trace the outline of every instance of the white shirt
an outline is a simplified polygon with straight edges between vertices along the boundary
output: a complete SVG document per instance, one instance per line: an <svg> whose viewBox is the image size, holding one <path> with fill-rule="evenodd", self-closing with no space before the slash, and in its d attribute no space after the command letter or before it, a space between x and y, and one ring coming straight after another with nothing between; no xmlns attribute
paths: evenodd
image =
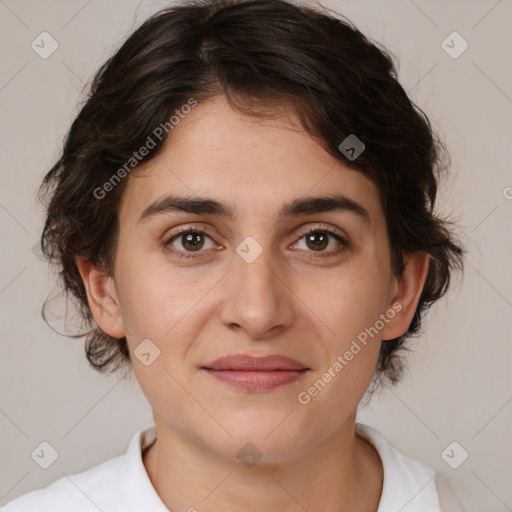
<svg viewBox="0 0 512 512"><path fill-rule="evenodd" d="M138 431L132 438L125 454L108 460L86 471L61 478L44 488L34 490L16 498L0 509L0 512L97 512L169 512L152 485L142 460L142 451L153 443L157 437L154 423ZM356 432L365 438L374 446L382 461L384 474L382 494L377 512L445 512L459 509L455 504L440 506L438 488L436 484L436 473L432 468L406 456L392 446L375 429L356 422Z"/></svg>

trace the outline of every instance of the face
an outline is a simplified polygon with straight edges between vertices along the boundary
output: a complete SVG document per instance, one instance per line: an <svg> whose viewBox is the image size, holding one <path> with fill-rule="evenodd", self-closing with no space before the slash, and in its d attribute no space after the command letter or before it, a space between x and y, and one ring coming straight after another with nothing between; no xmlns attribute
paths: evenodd
<svg viewBox="0 0 512 512"><path fill-rule="evenodd" d="M96 320L104 330L115 337L126 335L137 379L156 416L191 440L234 460L241 445L250 439L270 462L291 459L327 439L350 420L373 375L382 340L403 334L412 316L417 295L413 284L398 280L392 275L386 222L375 184L331 156L295 123L262 121L233 111L222 97L198 105L172 132L161 154L129 178L119 210L120 226L113 278L107 278L103 306L94 310ZM261 378L252 390L222 381L204 367L220 357L239 354L252 356L283 355L298 361L306 370L288 374L288 382L258 388ZM208 199L224 206L225 215L214 207L184 211L169 200L163 209L162 200L167 196ZM305 198L338 197L338 202L304 202ZM377 325L378 332L362 343L364 330ZM401 312L387 313L396 301L402 302ZM135 354L146 353L144 364Z"/></svg>

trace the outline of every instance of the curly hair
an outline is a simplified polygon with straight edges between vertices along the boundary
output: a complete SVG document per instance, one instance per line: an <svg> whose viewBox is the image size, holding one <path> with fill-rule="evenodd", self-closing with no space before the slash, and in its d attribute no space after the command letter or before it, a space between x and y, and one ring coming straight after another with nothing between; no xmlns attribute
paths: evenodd
<svg viewBox="0 0 512 512"><path fill-rule="evenodd" d="M320 9L285 0L196 0L166 7L147 19L97 71L81 109L67 133L59 159L45 176L38 193L47 214L40 242L44 256L59 268L59 279L67 296L74 300L87 331L71 337L86 337L85 349L88 361L98 371L111 372L132 366L125 338L115 339L98 328L91 313L83 283L74 258L81 257L112 275L119 226L118 207L128 178L123 179L98 199L98 190L132 157L159 125L163 127L173 113L193 97L198 103L223 94L235 110L264 119L279 115L282 106L292 107L305 131L338 160L365 175L377 185L387 222L393 272L399 277L404 271L404 256L419 250L430 255L428 274L413 320L404 335L382 343L375 375L394 384L404 371L400 352L406 339L420 330L423 313L447 291L453 268L462 269L463 250L454 238L448 220L440 218L434 211L440 176L448 169L446 148L433 129L425 113L411 101L397 79L397 70L387 49L368 39L348 20ZM355 160L348 159L338 148L349 134L355 134L365 144L365 151ZM145 164L159 154L170 130L144 156Z"/></svg>

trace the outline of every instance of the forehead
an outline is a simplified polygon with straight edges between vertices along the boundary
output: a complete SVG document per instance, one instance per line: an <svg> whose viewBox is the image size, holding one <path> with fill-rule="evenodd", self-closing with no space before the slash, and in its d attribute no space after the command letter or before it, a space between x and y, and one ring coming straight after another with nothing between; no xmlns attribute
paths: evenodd
<svg viewBox="0 0 512 512"><path fill-rule="evenodd" d="M166 194L209 197L230 205L237 218L244 215L253 220L266 214L282 212L282 207L298 197L339 194L364 206L372 218L382 216L378 191L374 183L359 172L348 167L328 153L304 130L291 112L283 119L268 120L247 116L231 108L223 96L198 105L173 128L159 155L146 163L142 162L129 178L121 203L120 215L131 223L135 222L149 205Z"/></svg>

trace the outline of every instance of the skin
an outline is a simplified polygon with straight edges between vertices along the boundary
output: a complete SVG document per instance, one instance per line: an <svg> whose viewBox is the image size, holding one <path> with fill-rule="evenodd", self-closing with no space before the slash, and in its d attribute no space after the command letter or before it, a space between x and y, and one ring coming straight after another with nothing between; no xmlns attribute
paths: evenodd
<svg viewBox="0 0 512 512"><path fill-rule="evenodd" d="M115 337L127 336L136 378L152 407L158 439L142 457L151 482L165 505L171 510L234 511L376 511L381 495L383 474L381 460L372 446L355 433L356 410L375 370L381 342L404 334L411 321L428 271L428 256L422 253L408 255L406 272L400 279L392 274L385 218L375 184L330 155L301 128L292 114L280 120L265 121L233 111L222 96L198 105L173 131L161 154L129 177L119 210L120 230L112 277L82 260L76 259L94 316L101 329ZM298 380L266 392L242 391L216 380L200 367L221 356L238 353L254 355L280 354L292 357L311 369ZM137 223L140 214L152 202L168 193L207 196L232 205L239 216L231 220L209 215L169 212ZM306 406L298 402L298 393L307 390L349 347L358 334L375 323L395 302L403 308ZM282 205L298 197L339 193L362 205L369 212L369 223L348 211L329 212L278 220L277 213ZM191 248L181 236L171 244L175 250L200 255L194 259L180 259L164 243L181 228L202 227L209 233ZM350 243L341 253L332 254L341 244L333 237L318 250L300 231L317 227L321 235L326 227L341 233ZM250 264L238 255L235 248L249 235L261 245L262 254ZM148 337L161 352L150 366L143 365L132 353ZM262 453L259 462L250 468L237 459L238 451L249 441Z"/></svg>

